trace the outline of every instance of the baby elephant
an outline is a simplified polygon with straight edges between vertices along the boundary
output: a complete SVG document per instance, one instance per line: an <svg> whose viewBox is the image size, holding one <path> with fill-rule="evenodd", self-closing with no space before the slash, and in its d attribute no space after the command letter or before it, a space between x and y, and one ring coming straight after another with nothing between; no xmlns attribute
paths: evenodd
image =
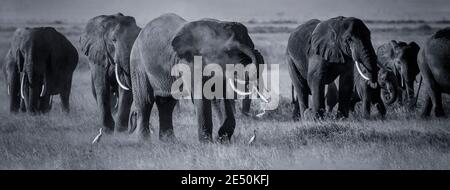
<svg viewBox="0 0 450 190"><path fill-rule="evenodd" d="M395 79L399 87L396 89L398 96L398 102L401 104L407 103L405 104L411 109L415 106L414 89L414 82L416 77L419 73L419 69L417 61L417 58L420 47L414 42L407 43L405 42L392 40L388 43L381 45L377 50L377 55L380 65L392 71L395 76ZM385 102L388 106L397 100L393 99L393 101Z"/></svg>
<svg viewBox="0 0 450 190"><path fill-rule="evenodd" d="M367 82L355 73L354 77L355 79L355 83L351 103L351 109L354 111L355 104L360 101L362 101L362 112L364 117L369 117L370 115L371 105L374 105L382 117L386 114L386 109L384 103L396 100L398 95L396 90L397 86L394 74L391 70L384 68L380 68L378 75L378 87L372 89Z"/></svg>
<svg viewBox="0 0 450 190"><path fill-rule="evenodd" d="M69 97L71 89L72 77L74 71L78 63L78 54L76 48L72 45L70 41L52 27L39 27L37 28L20 28L15 31L9 49L5 58L5 62L3 70L6 78L7 90L9 96L11 112L17 112L19 109L33 113L41 112L47 112L51 107L51 95L60 94L63 110L69 111Z"/></svg>

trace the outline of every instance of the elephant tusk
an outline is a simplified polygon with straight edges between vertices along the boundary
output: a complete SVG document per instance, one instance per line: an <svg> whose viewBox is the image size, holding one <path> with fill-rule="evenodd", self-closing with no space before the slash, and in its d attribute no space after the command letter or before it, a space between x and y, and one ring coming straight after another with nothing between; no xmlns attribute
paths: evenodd
<svg viewBox="0 0 450 190"><path fill-rule="evenodd" d="M10 94L10 87L8 83L7 88L7 92L9 96Z"/></svg>
<svg viewBox="0 0 450 190"><path fill-rule="evenodd" d="M24 97L23 90L24 80L25 74L22 75L21 85L20 92L22 100L23 99L26 99Z"/></svg>
<svg viewBox="0 0 450 190"><path fill-rule="evenodd" d="M233 91L235 91L237 94L242 95L249 95L253 93L251 92L244 92L237 89L233 83L234 82L230 79L229 78L229 83Z"/></svg>
<svg viewBox="0 0 450 190"><path fill-rule="evenodd" d="M268 98L261 93L256 89L256 86L255 89L257 93L261 99L262 100L266 103L269 103L269 99L268 101L269 98Z"/></svg>
<svg viewBox="0 0 450 190"><path fill-rule="evenodd" d="M243 85L247 84L245 83L247 82L239 79L235 79L235 81Z"/></svg>
<svg viewBox="0 0 450 190"><path fill-rule="evenodd" d="M42 85L41 94L40 92L40 97L43 97L44 95L45 89L45 85Z"/></svg>
<svg viewBox="0 0 450 190"><path fill-rule="evenodd" d="M358 72L361 76L362 78L366 80L370 80L369 77L365 76L362 72L359 66L359 64L356 60L354 61Z"/></svg>
<svg viewBox="0 0 450 190"><path fill-rule="evenodd" d="M121 82L119 78L118 71L118 64L116 64L115 67L115 73L116 79L118 83L121 88L128 91L130 89L127 87L123 84Z"/></svg>

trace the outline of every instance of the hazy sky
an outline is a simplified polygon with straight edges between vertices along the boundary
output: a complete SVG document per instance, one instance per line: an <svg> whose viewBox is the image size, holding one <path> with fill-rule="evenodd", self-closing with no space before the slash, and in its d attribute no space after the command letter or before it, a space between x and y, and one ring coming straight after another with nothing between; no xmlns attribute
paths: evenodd
<svg viewBox="0 0 450 190"><path fill-rule="evenodd" d="M8 21L13 19L26 20L52 20L83 21L100 14L110 14L119 12L136 17L137 21L141 23L145 23L155 17L164 13L173 12L178 14L188 19L195 19L207 17L213 18L233 20L247 20L253 18L263 20L282 18L302 20L313 18L317 18L322 19L339 15L359 17L365 19L416 19L433 20L450 19L450 0L0 0L0 19Z"/></svg>

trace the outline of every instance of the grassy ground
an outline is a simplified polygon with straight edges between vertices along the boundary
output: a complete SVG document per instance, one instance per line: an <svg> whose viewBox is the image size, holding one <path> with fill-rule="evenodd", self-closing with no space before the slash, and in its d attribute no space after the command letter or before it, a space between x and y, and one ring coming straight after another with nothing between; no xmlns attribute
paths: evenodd
<svg viewBox="0 0 450 190"><path fill-rule="evenodd" d="M81 56L79 69L75 73L71 98L71 110L69 114L62 113L58 97L54 98L53 110L49 114L38 116L31 116L24 114L11 115L8 111L5 83L0 81L0 169L450 169L450 119L416 119L416 113L409 113L397 107L390 107L388 116L384 119L364 120L354 113L348 120L338 121L328 120L321 122L304 121L296 122L291 120L292 107L289 103L289 80L285 66L281 65L280 79L281 103L278 110L268 113L264 119L243 117L238 110L237 117L237 126L231 144L202 144L198 142L193 106L188 102L181 102L175 109L174 117L175 133L178 141L174 143L165 143L158 140L157 110L152 114L151 123L155 130L150 143L137 143L132 136L123 134L103 137L101 143L94 145L90 144L99 127L98 114L95 102L90 90L90 81L85 58ZM284 64L283 56L288 33L258 33L252 35L253 40L266 58L266 62ZM373 33L372 39L375 47L392 39L409 41L414 40L422 44L429 32L418 31L390 30ZM60 26L60 28L76 46L81 27L77 25ZM0 54L4 55L8 47L8 41L13 30L4 27L0 34ZM254 130L258 131L256 141L251 145L246 145Z"/></svg>

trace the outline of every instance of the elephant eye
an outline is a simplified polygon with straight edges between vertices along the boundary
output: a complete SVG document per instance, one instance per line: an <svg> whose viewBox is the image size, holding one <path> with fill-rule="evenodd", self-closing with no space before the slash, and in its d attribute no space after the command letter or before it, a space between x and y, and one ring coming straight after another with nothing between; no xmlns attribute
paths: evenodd
<svg viewBox="0 0 450 190"><path fill-rule="evenodd" d="M116 38L113 38L112 41L115 42L117 41Z"/></svg>

